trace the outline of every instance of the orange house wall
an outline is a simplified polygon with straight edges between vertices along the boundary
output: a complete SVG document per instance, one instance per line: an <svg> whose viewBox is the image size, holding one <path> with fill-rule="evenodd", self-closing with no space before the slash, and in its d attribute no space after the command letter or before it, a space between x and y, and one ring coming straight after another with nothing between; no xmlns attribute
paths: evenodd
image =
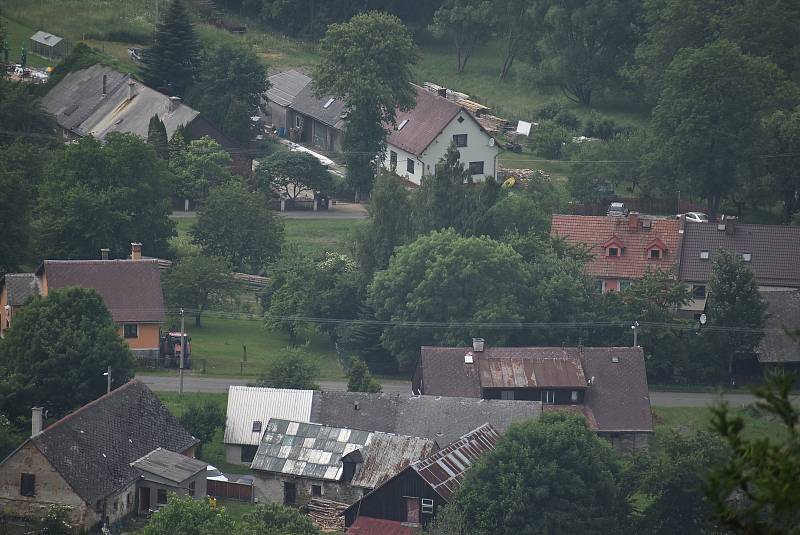
<svg viewBox="0 0 800 535"><path fill-rule="evenodd" d="M155 349L159 347L159 338L160 324L138 324L138 338L123 338L126 341L131 349ZM119 324L118 330L118 334L123 337L123 329L122 324Z"/></svg>

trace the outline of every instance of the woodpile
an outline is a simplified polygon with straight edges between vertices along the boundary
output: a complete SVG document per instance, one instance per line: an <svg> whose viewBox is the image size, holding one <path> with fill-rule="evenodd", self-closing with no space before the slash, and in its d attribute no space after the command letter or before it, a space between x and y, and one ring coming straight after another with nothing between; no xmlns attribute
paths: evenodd
<svg viewBox="0 0 800 535"><path fill-rule="evenodd" d="M343 533L345 529L344 517L340 516L349 505L339 502L318 498L314 498L308 503L307 507L308 515L321 531L325 533Z"/></svg>

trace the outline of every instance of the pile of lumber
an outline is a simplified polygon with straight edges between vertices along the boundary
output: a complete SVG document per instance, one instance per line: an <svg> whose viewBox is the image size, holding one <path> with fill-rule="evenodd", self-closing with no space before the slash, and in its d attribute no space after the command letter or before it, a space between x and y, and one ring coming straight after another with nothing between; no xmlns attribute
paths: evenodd
<svg viewBox="0 0 800 535"><path fill-rule="evenodd" d="M314 498L308 503L307 507L308 515L321 531L329 533L334 532L344 532L345 528L344 519L341 515L349 505L331 500L327 500L320 498Z"/></svg>

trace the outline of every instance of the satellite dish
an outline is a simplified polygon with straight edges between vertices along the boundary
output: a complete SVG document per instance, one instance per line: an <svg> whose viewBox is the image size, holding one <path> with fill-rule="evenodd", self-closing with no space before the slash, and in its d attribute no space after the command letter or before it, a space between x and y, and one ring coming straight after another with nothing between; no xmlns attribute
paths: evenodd
<svg viewBox="0 0 800 535"><path fill-rule="evenodd" d="M701 325L705 325L707 322L707 315L704 313L702 313L699 318L700 323Z"/></svg>

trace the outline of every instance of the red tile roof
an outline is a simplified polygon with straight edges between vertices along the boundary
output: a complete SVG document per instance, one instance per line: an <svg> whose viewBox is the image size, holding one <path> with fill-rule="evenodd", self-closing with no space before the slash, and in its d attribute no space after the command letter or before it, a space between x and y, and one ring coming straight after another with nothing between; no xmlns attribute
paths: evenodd
<svg viewBox="0 0 800 535"><path fill-rule="evenodd" d="M347 530L347 535L412 535L417 532L419 528L409 525L409 524L391 520L379 519L363 516L359 516L353 524Z"/></svg>
<svg viewBox="0 0 800 535"><path fill-rule="evenodd" d="M416 104L411 110L397 112L396 122L398 126L407 121L400 130L392 129L388 138L388 143L415 155L421 155L443 130L462 110L460 106L421 87L415 85L416 95ZM465 116L470 112L464 111Z"/></svg>
<svg viewBox="0 0 800 535"><path fill-rule="evenodd" d="M675 219L647 219L639 216L635 229L631 229L628 217L564 215L553 214L551 224L551 234L562 238L571 244L586 244L592 257L585 268L589 275L600 278L625 279L637 279L642 277L650 270L658 269L667 270L676 265L679 257L680 234L681 222ZM608 257L603 246L611 242L615 240L622 246L622 254L618 257ZM650 259L648 250L659 243L655 240L660 240L666 248L659 259ZM645 228L642 221L648 221L650 228Z"/></svg>
<svg viewBox="0 0 800 535"><path fill-rule="evenodd" d="M165 309L158 264L157 260L83 260L67 261L45 260L37 271L38 276L46 275L48 290L70 287L94 288L102 297L115 322L163 323L165 319Z"/></svg>

